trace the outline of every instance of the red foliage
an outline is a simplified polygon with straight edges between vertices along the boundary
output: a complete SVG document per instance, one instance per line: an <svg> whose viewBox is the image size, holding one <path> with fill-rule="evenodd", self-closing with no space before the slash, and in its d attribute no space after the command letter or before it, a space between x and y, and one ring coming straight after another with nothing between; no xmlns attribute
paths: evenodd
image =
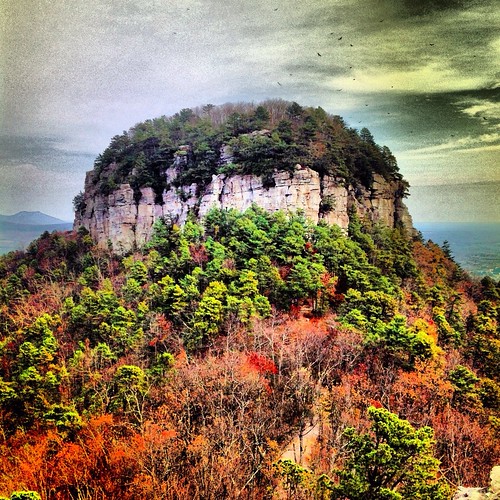
<svg viewBox="0 0 500 500"><path fill-rule="evenodd" d="M251 366L260 374L264 375L271 374L277 374L278 370L275 364L272 360L261 354L253 352L248 355L248 361Z"/></svg>
<svg viewBox="0 0 500 500"><path fill-rule="evenodd" d="M196 245L194 244L190 244L189 249L191 257L193 261L197 266L202 267L209 260L209 256L207 252L204 244L200 244Z"/></svg>

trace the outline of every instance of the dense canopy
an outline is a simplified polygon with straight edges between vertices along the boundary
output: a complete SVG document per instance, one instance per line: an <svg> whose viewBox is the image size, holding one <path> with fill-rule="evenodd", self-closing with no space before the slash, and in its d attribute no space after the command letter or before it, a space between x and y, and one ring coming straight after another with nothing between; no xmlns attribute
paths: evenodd
<svg viewBox="0 0 500 500"><path fill-rule="evenodd" d="M0 494L12 498L89 499L353 498L447 498L458 484L486 485L491 466L498 463L500 450L499 284L490 279L473 280L453 261L449 251L404 231L366 223L353 214L347 233L325 223L313 224L301 214L268 213L254 206L245 212L212 210L203 221L189 221L181 228L167 220L158 220L150 244L133 254L118 256L98 248L83 229L76 233L45 233L24 252L14 252L0 259Z"/></svg>

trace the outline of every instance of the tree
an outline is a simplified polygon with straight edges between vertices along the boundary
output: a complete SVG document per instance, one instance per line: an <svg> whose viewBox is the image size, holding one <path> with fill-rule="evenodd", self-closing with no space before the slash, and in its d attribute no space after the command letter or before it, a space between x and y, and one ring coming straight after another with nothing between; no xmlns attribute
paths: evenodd
<svg viewBox="0 0 500 500"><path fill-rule="evenodd" d="M373 136L369 129L365 127L363 127L360 132L360 136L361 140L371 145L375 145L375 141Z"/></svg>
<svg viewBox="0 0 500 500"><path fill-rule="evenodd" d="M347 441L346 446L349 453L343 469L337 472L339 482L332 486L332 499L368 500L401 500L405 499L424 500L437 500L450 498L449 486L441 479L437 479L439 462L432 454L432 448L434 444L432 428L426 426L415 430L409 422L382 408L369 407L368 415L372 423L371 432L359 433L352 427L345 428L344 436Z"/></svg>
<svg viewBox="0 0 500 500"><path fill-rule="evenodd" d="M255 110L253 117L253 122L256 129L258 129L262 128L269 122L270 116L269 111L264 106L260 105Z"/></svg>
<svg viewBox="0 0 500 500"><path fill-rule="evenodd" d="M117 370L114 376L114 393L111 402L111 407L114 411L128 416L133 421L140 424L143 424L143 412L145 400L148 392L148 385L146 375L140 367L133 365L122 365Z"/></svg>
<svg viewBox="0 0 500 500"><path fill-rule="evenodd" d="M303 107L298 104L297 102L293 102L286 110L287 115L291 118L295 120L297 120L303 115L304 111Z"/></svg>
<svg viewBox="0 0 500 500"><path fill-rule="evenodd" d="M192 317L192 326L189 338L186 343L187 347L191 348L195 347L203 341L215 337L225 317L225 309L227 298L227 287L221 282L215 281L210 283L204 292L201 298L197 308Z"/></svg>

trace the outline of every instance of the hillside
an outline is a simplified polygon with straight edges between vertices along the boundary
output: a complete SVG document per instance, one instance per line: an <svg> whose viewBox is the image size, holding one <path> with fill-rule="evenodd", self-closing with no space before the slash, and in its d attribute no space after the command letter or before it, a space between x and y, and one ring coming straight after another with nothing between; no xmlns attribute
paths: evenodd
<svg viewBox="0 0 500 500"><path fill-rule="evenodd" d="M428 499L446 498L459 485L487 485L490 468L499 462L500 372L498 364L498 284L487 278L473 283L439 247L381 225L365 226L353 215L346 235L336 226L312 223L299 214L269 213L255 206L245 212L213 210L200 223L189 221L181 228L167 221L158 221L153 238L142 251L124 257L99 249L84 230L71 234L45 234L25 251L0 258L1 339L0 388L0 495L23 489L38 492L42 498L238 498L339 498L359 498L359 487L380 493L380 487L358 469L362 486L349 485L348 473L363 456L357 436L376 436L402 457L391 474L398 474L391 488L413 499L412 487L424 488ZM389 432L381 436L376 426L385 421Z"/></svg>
<svg viewBox="0 0 500 500"><path fill-rule="evenodd" d="M424 241L404 215L404 183L393 160L388 166L367 130L360 135L320 110L277 101L263 106L209 107L143 123L113 140L87 177L85 192L76 197L76 231L45 233L24 250L0 257L0 493L10 499L212 500L229 499L447 500L461 487L487 487L491 469L500 463L500 284L489 278L471 279L453 259L447 247ZM281 188L297 195L286 208L258 203ZM244 208L235 193L245 181L259 192ZM166 215L168 193L176 193L183 218ZM150 231L137 239L137 217L146 213ZM216 182L232 187L211 198ZM316 183L305 179L318 179L318 193L306 191ZM307 213L314 200L323 208ZM329 185L339 196L325 197ZM205 196L221 203L203 203ZM126 240L126 227L135 238Z"/></svg>

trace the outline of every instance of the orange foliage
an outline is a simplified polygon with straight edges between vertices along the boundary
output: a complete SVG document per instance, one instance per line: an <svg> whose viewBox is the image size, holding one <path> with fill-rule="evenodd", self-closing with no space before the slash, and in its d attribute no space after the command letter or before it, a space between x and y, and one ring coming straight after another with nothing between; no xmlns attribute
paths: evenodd
<svg viewBox="0 0 500 500"><path fill-rule="evenodd" d="M441 469L453 483L468 486L485 486L489 484L489 475L492 467L499 464L500 456L500 444L493 434L492 429L486 423L474 418L447 405L433 420L431 425L434 429L437 443L437 455L441 461Z"/></svg>

